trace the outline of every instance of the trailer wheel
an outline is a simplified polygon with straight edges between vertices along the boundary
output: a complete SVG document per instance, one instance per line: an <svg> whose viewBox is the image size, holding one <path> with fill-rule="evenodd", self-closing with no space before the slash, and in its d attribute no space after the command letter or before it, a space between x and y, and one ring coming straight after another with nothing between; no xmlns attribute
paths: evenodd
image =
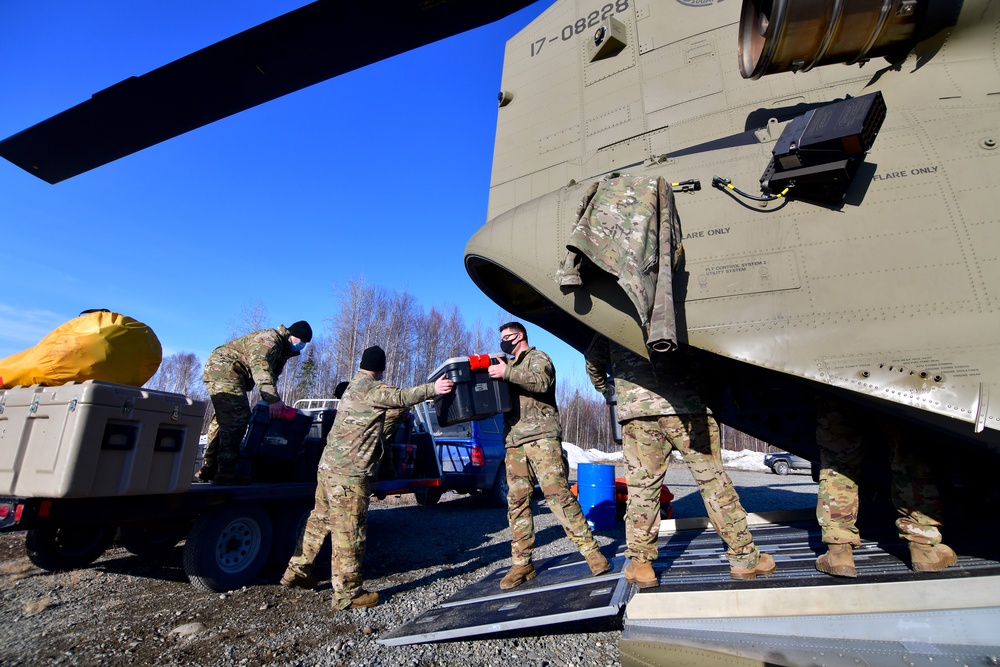
<svg viewBox="0 0 1000 667"><path fill-rule="evenodd" d="M203 515L195 523L188 535L184 551L184 565L187 576L195 587L207 591L222 592L241 587L253 581L263 568L270 552L272 537L272 525L268 514L261 508L254 506L227 508Z"/></svg>
<svg viewBox="0 0 1000 667"><path fill-rule="evenodd" d="M110 547L115 537L116 528L112 526L60 526L35 529L27 531L25 542L26 551L31 562L43 569L50 571L70 570L90 565Z"/></svg>
<svg viewBox="0 0 1000 667"><path fill-rule="evenodd" d="M173 549L185 536L189 529L189 525L167 524L156 524L144 526L122 526L119 530L118 540L121 546L131 553L141 558L158 559L168 557Z"/></svg>
<svg viewBox="0 0 1000 667"><path fill-rule="evenodd" d="M415 490L414 494L417 504L423 506L429 506L437 504L443 495L443 489L436 487L429 487Z"/></svg>

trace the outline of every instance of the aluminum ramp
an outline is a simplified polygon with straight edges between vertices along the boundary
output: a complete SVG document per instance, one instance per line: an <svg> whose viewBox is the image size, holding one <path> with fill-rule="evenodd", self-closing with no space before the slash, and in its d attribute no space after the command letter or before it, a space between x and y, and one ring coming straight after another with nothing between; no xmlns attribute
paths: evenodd
<svg viewBox="0 0 1000 667"><path fill-rule="evenodd" d="M411 621L383 635L377 642L387 645L398 645L447 640L573 621L617 615L625 603L630 587L621 574L627 559L619 553L609 559L611 571L596 577L591 575L589 567L579 554L571 554L535 561L537 577L509 591L502 591L498 586L507 569L497 570L478 582L467 587L440 605L421 614ZM610 548L605 546L602 550L607 557Z"/></svg>

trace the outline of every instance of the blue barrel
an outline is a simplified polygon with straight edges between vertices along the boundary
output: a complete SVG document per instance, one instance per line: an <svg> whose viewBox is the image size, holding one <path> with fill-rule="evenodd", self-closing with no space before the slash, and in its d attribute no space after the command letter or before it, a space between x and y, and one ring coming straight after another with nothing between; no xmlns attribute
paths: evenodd
<svg viewBox="0 0 1000 667"><path fill-rule="evenodd" d="M615 469L613 465L597 464L579 464L577 478L580 505L587 520L592 530L605 530L614 528L616 519L615 504Z"/></svg>

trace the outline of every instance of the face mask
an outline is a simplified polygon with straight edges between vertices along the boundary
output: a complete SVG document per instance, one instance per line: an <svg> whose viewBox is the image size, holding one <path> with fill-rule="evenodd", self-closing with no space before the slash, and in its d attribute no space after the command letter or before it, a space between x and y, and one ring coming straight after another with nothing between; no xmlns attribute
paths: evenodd
<svg viewBox="0 0 1000 667"><path fill-rule="evenodd" d="M293 343L289 342L290 349L294 352L300 352L304 349L307 344L305 341L300 341L297 343Z"/></svg>
<svg viewBox="0 0 1000 667"><path fill-rule="evenodd" d="M514 349L519 341L512 341L502 340L500 343L500 347L503 352L508 355L512 355Z"/></svg>

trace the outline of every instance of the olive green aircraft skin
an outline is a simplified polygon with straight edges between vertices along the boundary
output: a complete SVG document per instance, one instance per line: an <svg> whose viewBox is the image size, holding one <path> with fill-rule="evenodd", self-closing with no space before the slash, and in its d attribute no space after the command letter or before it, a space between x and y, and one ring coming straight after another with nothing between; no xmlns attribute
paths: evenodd
<svg viewBox="0 0 1000 667"><path fill-rule="evenodd" d="M644 334L625 294L608 274L575 291L562 290L554 279L581 199L590 183L613 171L659 175L673 183L698 178L701 190L675 194L683 231L686 289L678 296L681 340L721 361L720 371L783 385L786 396L810 390L831 391L1000 452L1000 162L1000 70L995 43L1000 4L986 0L921 4L906 23L912 4L893 2L882 44L866 54L884 56L847 66L862 51L867 28L875 38L884 18L880 0L847 1L841 34L828 39L814 27L838 23L822 3L779 2L744 7L744 32L738 3L709 0L617 1L560 0L509 41L506 48L487 223L468 243L465 262L472 279L498 304L583 350L595 330L645 355ZM880 91L887 109L884 123L841 205L824 206L790 197L764 202L741 199L711 185L717 175L743 191L759 195L761 176L787 120L819 104ZM597 25L619 21L625 44L617 55L594 60ZM754 140L718 150L684 150L749 131ZM720 387L736 377L714 377Z"/></svg>

